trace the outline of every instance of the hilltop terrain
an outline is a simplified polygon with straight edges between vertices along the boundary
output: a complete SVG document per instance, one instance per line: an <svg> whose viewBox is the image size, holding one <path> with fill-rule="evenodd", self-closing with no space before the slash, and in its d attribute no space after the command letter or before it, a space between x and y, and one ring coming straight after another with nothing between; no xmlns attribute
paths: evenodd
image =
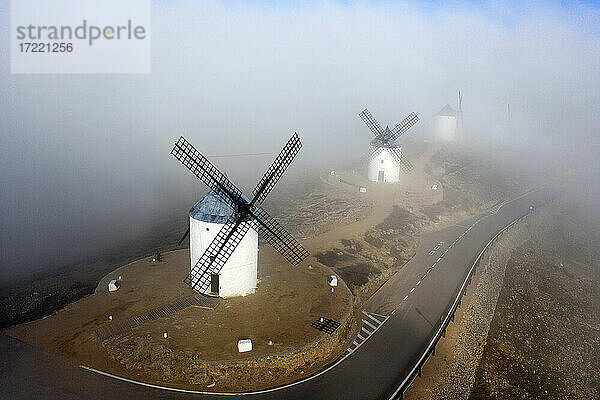
<svg viewBox="0 0 600 400"><path fill-rule="evenodd" d="M181 282L187 268L187 250L164 253L167 267L154 266L146 260L137 261L119 269L138 288L124 293L128 298L106 303L105 285L116 272L103 276L94 294L65 308L47 319L17 326L7 332L13 336L96 367L147 381L166 382L184 387L212 387L216 390L245 390L258 389L295 380L327 363L343 351L359 330L361 305L414 255L422 233L434 230L504 201L522 191L528 185L512 176L502 175L482 158L468 157L457 148L440 149L436 144L415 143L405 146L415 161L415 170L398 185L377 185L369 182L353 168L297 176L295 185L282 185L283 190L271 198L266 205L276 218L311 250L312 256L294 270L272 257L261 242L258 292L252 299L223 300L215 310L203 311L186 310L98 340L93 331L106 321L106 314L116 314L121 319L126 319L183 295L186 289ZM76 276L83 281L82 285L68 285L58 277L55 291L74 298L82 293L78 288L90 285L93 276L73 275L92 267L88 265L66 273L63 278ZM309 325L318 316L331 317L342 324L335 336L329 338ZM246 334L259 342L250 356L237 354L234 343ZM333 271L342 279L341 286L332 294L318 294L328 289L325 277ZM16 305L32 295L23 290L15 296L3 298L17 310ZM274 330L270 328L275 319L294 329ZM173 294L169 298L153 295L158 289ZM132 268L148 269L148 273L132 273ZM202 321L202 335L196 334L198 321ZM171 332L168 340L160 339L163 331ZM171 228L169 237L178 235L177 229ZM153 288L145 299L145 287ZM258 374L256 367L268 372ZM264 344L272 340L273 348Z"/></svg>

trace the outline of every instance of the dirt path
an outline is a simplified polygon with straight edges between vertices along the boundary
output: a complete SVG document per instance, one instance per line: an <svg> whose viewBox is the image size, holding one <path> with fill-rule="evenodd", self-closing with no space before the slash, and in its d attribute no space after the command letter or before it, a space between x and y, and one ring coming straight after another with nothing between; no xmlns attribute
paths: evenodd
<svg viewBox="0 0 600 400"><path fill-rule="evenodd" d="M314 253L331 248L331 243L336 243L342 239L361 238L367 231L383 221L390 213L394 205L411 208L435 203L443 198L443 189L440 184L435 190L431 189L437 182L424 172L425 166L439 149L439 144L429 144L425 150L414 163L414 169L411 173L402 175L400 184L386 184L382 185L367 181L364 177L354 172L342 172L335 175L348 181L367 188L367 193L363 193L365 201L373 201L375 206L370 214L360 220L350 223L333 225L328 231L305 240L307 247ZM356 196L357 188L345 186L348 192ZM343 183L336 186L344 187Z"/></svg>

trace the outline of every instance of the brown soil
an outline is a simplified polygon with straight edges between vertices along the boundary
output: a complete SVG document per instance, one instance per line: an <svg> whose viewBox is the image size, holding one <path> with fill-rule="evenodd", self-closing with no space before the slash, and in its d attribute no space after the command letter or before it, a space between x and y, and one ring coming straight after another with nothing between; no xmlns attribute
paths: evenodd
<svg viewBox="0 0 600 400"><path fill-rule="evenodd" d="M320 349L327 348L323 356L294 362L291 372L288 360L285 366L273 361L270 385L285 381L296 367L311 370L337 353L332 354L338 344L346 341L347 330L333 342L329 336L310 326L318 317L326 317L347 324L351 315L351 294L342 282L332 294L326 279L331 270L316 264L309 270L306 262L295 268L288 267L272 249L260 248L260 282L255 295L221 300L215 310L191 307L127 331L113 335L101 343L94 333L94 329L108 322L108 316L113 315L113 321L121 321L194 293L182 280L189 271L189 250L183 250L165 253L161 262L153 262L149 259L140 260L120 268L102 279L95 293L69 306L50 317L8 329L10 335L51 351L64 354L88 366L155 381L165 381L182 385L219 383L215 389L228 389L231 379L218 380L223 374L204 366L194 368L191 363L208 362L249 358L254 359L288 353L327 339ZM254 347L251 352L240 354L236 351L239 338L252 338ZM122 275L122 286L117 292L107 292L108 281ZM250 389L255 387L242 385L236 381L235 389ZM191 361L186 370L186 363L180 361L187 357ZM163 338L163 332L168 332L168 339ZM176 367L171 361L179 359ZM254 385L264 383L254 380ZM199 374L206 377L199 380ZM270 339L274 345L267 344Z"/></svg>

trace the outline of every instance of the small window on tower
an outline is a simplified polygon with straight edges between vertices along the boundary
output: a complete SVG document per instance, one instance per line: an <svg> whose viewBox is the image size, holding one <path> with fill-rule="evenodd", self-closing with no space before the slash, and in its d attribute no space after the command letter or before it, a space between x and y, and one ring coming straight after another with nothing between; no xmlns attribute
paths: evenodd
<svg viewBox="0 0 600 400"><path fill-rule="evenodd" d="M381 158L381 164L385 163L384 162L383 158L382 160Z"/></svg>

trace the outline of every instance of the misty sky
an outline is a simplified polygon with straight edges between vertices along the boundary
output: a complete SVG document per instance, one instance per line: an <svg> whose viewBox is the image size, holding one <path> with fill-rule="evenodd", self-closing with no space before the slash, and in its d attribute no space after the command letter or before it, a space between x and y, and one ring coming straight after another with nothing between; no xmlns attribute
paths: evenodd
<svg viewBox="0 0 600 400"><path fill-rule="evenodd" d="M152 27L152 73L148 75L11 75L8 53L9 1L0 1L0 169L1 281L39 269L45 264L68 262L142 233L170 212L185 212L206 190L169 153L173 142L183 134L206 155L277 152L295 130L305 145L290 170L296 170L364 156L370 135L356 114L367 106L381 123L394 125L412 110L422 116L421 131L425 131L432 116L448 102L455 108L458 88L464 93L465 124L473 138L502 136L507 104L511 104L513 137L503 139L532 149L549 137L562 146L595 154L599 149L600 103L600 12L596 3L537 2L531 5L474 2L442 5L435 2L327 2L223 1L153 1ZM269 156L244 159L216 158L212 160L247 192L273 159Z"/></svg>

